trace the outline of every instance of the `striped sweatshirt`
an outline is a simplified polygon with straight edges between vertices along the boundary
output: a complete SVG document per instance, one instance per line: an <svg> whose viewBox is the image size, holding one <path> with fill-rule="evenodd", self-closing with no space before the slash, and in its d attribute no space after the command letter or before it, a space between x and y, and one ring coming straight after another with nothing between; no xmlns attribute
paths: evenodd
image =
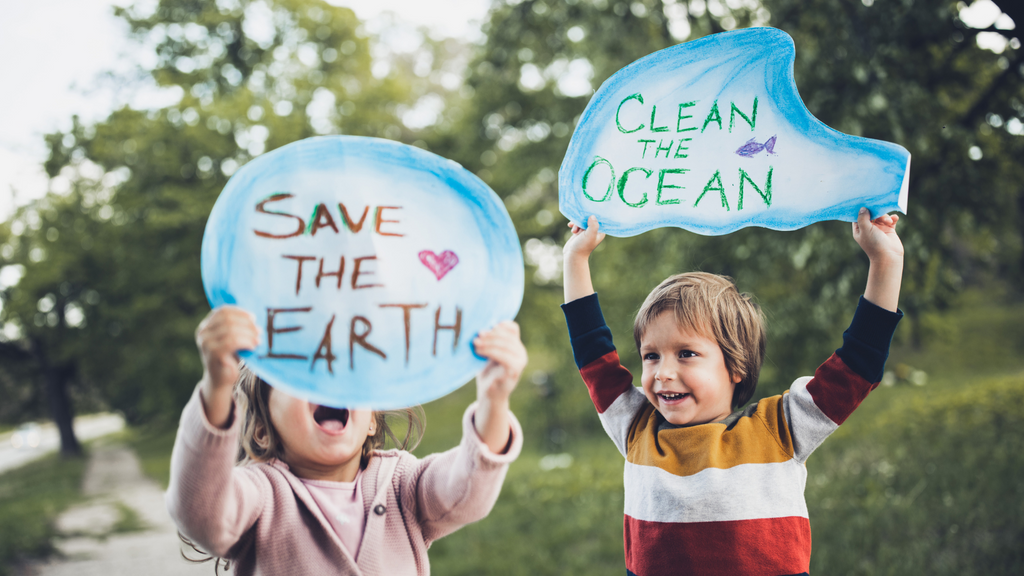
<svg viewBox="0 0 1024 576"><path fill-rule="evenodd" d="M638 576L679 575L717 575L778 576L808 573L812 538L805 499L806 459L852 412L881 379L891 339L902 312L893 313L861 299L841 347L810 377L797 379L786 393L760 400L718 422L688 426L670 425L651 405L641 389L634 386L631 373L621 365L595 294L563 305L576 361L606 432L626 459L624 475L625 498L624 539L627 574Z"/></svg>

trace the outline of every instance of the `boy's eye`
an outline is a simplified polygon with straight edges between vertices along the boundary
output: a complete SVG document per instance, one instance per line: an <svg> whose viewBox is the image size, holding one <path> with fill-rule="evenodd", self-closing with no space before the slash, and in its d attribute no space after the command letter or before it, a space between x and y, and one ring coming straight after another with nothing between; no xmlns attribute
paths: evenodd
<svg viewBox="0 0 1024 576"><path fill-rule="evenodd" d="M643 359L644 360L655 360L659 359L659 358L658 354L651 352L644 354Z"/></svg>
<svg viewBox="0 0 1024 576"><path fill-rule="evenodd" d="M698 355L694 352L689 350L683 350L679 352L679 357L682 358L688 358L695 357Z"/></svg>

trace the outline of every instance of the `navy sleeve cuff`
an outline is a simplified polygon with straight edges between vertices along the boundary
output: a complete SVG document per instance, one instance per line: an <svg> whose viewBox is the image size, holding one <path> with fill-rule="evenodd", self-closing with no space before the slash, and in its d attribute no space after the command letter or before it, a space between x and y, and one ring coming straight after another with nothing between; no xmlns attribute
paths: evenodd
<svg viewBox="0 0 1024 576"><path fill-rule="evenodd" d="M610 352L615 350L610 329L606 325L596 293L562 305L562 309L565 316L573 349L574 359L578 368L582 368L591 362Z"/></svg>
<svg viewBox="0 0 1024 576"><path fill-rule="evenodd" d="M835 352L852 370L869 382L876 383L881 380L895 329L903 315L902 311L892 312L882 308L861 297L850 326L843 335L843 346Z"/></svg>

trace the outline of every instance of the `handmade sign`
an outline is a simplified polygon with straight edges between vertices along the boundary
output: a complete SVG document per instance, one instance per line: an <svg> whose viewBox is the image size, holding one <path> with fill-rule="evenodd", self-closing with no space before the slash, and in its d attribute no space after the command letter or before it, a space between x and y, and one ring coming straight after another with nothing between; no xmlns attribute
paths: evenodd
<svg viewBox="0 0 1024 576"><path fill-rule="evenodd" d="M290 144L251 161L232 177L218 199L209 218L202 244L202 278L210 305L234 304L254 313L263 332L259 349L243 355L248 365L272 386L313 402L336 407L396 408L418 404L440 397L467 382L485 364L471 349L471 340L480 331L515 316L522 301L524 271L519 239L501 200L484 183L457 164L417 148L375 138L336 136L313 138Z"/></svg>
<svg viewBox="0 0 1024 576"><path fill-rule="evenodd" d="M788 231L825 219L855 221L860 207L867 206L874 215L906 209L910 154L899 145L842 134L817 121L802 103L793 78L794 43L786 33L772 28L752 28L709 36L656 52L627 66L608 79L590 100L572 137L559 174L560 211L571 220L584 226L589 215L596 215L602 231L617 236L632 236L656 227L675 226L706 235L720 235L753 225Z"/></svg>

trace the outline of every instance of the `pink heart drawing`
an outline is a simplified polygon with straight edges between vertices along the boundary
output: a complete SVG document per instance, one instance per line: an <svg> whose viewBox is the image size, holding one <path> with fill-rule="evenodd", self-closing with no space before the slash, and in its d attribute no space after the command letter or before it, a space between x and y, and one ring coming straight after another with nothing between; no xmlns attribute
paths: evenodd
<svg viewBox="0 0 1024 576"><path fill-rule="evenodd" d="M459 260L458 256L450 250L446 250L439 255L429 250L423 250L418 253L419 260L436 276L438 282L451 270L458 264Z"/></svg>

